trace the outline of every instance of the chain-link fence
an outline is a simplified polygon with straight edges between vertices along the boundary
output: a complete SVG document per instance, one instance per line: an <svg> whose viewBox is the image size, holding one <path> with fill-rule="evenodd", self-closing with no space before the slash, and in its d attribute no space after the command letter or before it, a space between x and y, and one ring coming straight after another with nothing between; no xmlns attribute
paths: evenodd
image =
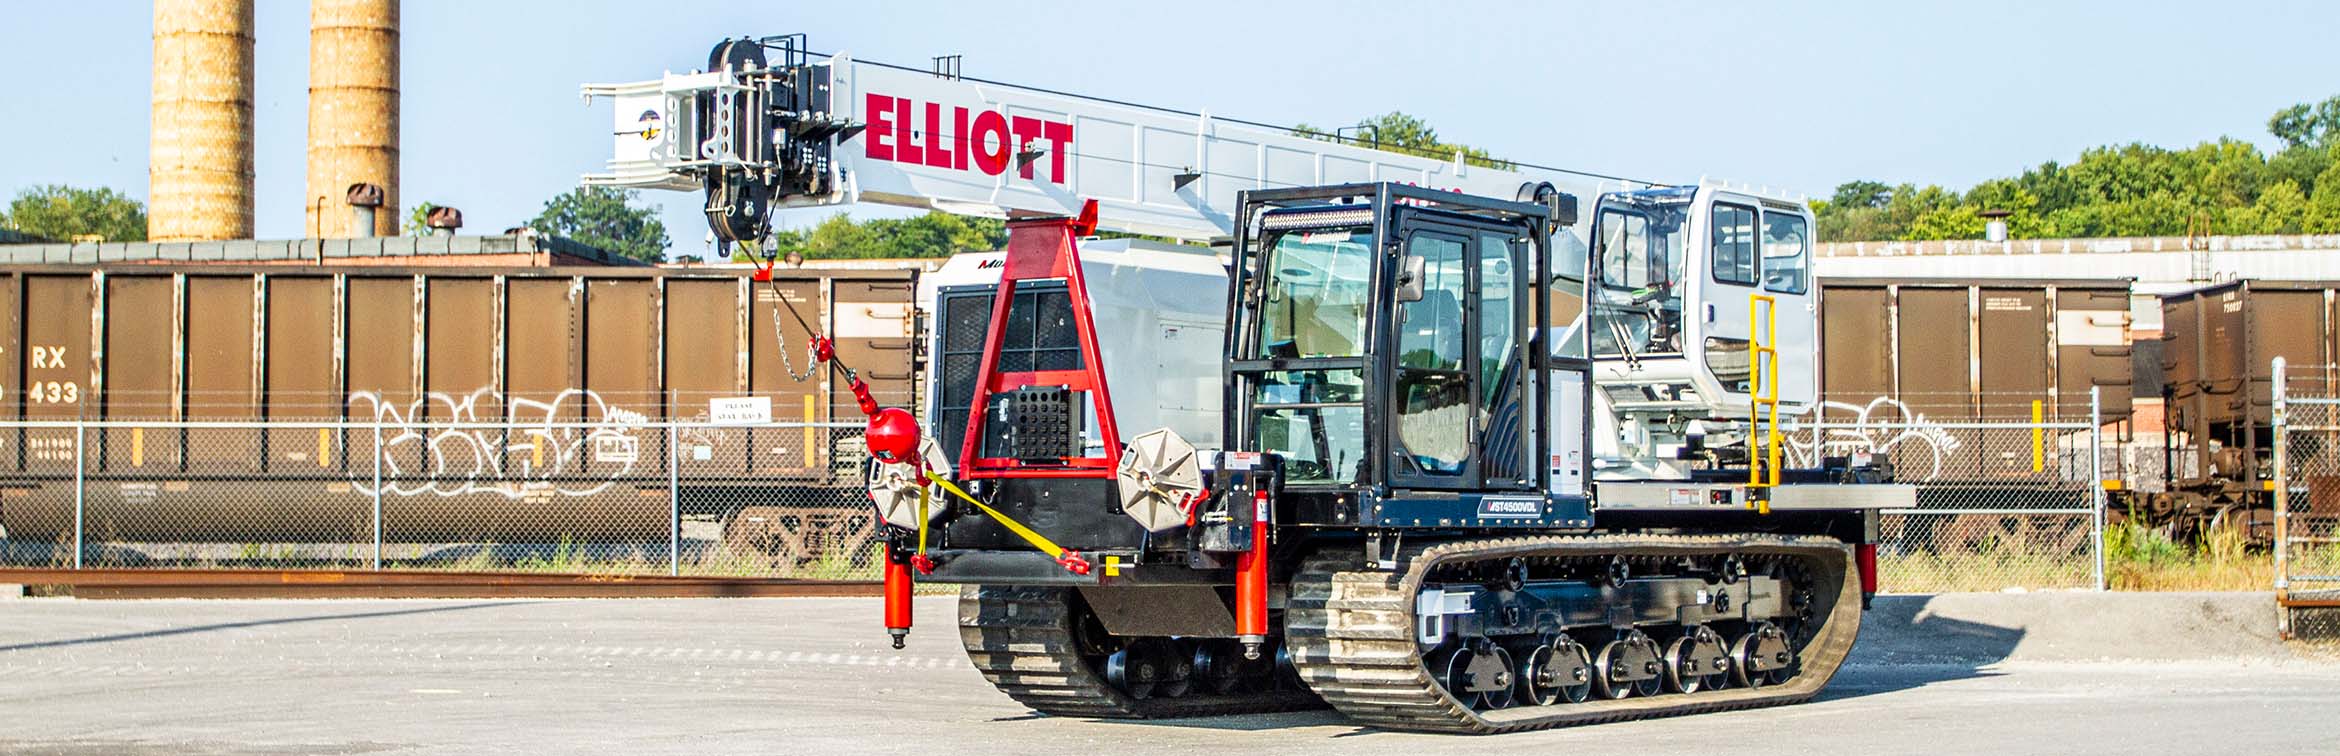
<svg viewBox="0 0 2340 756"><path fill-rule="evenodd" d="M599 422L270 422L0 421L0 566L73 568L402 569L874 579L875 544L882 535L866 497L861 427L855 423L712 424L611 417ZM1881 401L1864 408L1834 407L1788 430L1790 452L1800 466L1817 466L1826 458L1880 453L1891 459L1894 481L1919 485L1916 507L1884 512L1879 556L1884 589L1911 592L2102 587L2102 485L2112 452L2090 419L2015 418L1945 421Z"/></svg>
<svg viewBox="0 0 2340 756"><path fill-rule="evenodd" d="M2280 627L2287 637L2320 640L2340 640L2340 396L2323 377L2333 374L2330 366L2287 366L2278 358L2272 365L2276 496L2272 545Z"/></svg>
<svg viewBox="0 0 2340 756"><path fill-rule="evenodd" d="M2104 480L2119 461L2119 451L2107 443L2092 394L2062 402L2065 417L2057 417L2049 401L2011 395L1882 398L1863 404L1829 402L1810 420L1788 428L1789 455L1799 467L1820 467L1829 458L1869 456L1890 460L1891 482L1917 485L1915 507L1881 511L1879 554L1880 588L1903 593L2104 588Z"/></svg>
<svg viewBox="0 0 2340 756"><path fill-rule="evenodd" d="M861 424L664 422L614 416L599 422L484 423L0 421L0 566L65 568L397 569L875 579L878 527L866 498Z"/></svg>

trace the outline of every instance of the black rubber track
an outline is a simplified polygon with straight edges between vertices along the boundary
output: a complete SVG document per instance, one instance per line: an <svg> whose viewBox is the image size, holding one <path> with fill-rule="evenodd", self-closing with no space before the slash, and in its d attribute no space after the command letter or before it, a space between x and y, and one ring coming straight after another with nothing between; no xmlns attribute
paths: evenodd
<svg viewBox="0 0 2340 756"><path fill-rule="evenodd" d="M1447 542L1409 547L1396 570L1370 569L1354 546L1331 547L1307 558L1293 579L1286 614L1286 641L1301 678L1331 705L1358 723L1391 729L1468 733L1496 733L1799 703L1815 696L1843 663L1857 634L1860 610L1858 588L1849 578L1850 548L1843 542L1826 537L1757 535L1614 535L1521 537ZM1416 594L1429 570L1444 563L1507 559L1513 557L1684 556L1726 553L1775 558L1798 558L1804 579L1813 585L1813 620L1821 624L1798 634L1800 671L1787 682L1757 689L1740 688L1619 700L1473 711L1445 692L1427 672L1413 635Z"/></svg>
<svg viewBox="0 0 2340 756"><path fill-rule="evenodd" d="M1133 699L1109 685L1102 674L1082 658L1073 634L1075 589L1059 587L972 585L963 587L960 600L960 636L972 663L998 690L1038 712L1059 716L1110 718L1182 718L1322 708L1323 702L1305 690L1280 690L1243 694L1192 694L1175 698Z"/></svg>

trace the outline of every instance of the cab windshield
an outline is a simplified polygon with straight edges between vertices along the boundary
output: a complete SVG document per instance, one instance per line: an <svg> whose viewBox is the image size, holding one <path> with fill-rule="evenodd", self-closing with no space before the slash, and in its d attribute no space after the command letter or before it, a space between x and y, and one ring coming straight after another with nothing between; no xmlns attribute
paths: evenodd
<svg viewBox="0 0 2340 756"><path fill-rule="evenodd" d="M1260 272L1264 302L1258 321L1259 349L1261 358L1360 358L1365 354L1366 324L1371 310L1374 237L1369 227L1291 229L1267 237ZM1274 371L1261 376L1252 399L1258 449L1277 453L1286 460L1286 481L1298 485L1344 484L1356 481L1364 455L1362 369L1347 367Z"/></svg>
<svg viewBox="0 0 2340 756"><path fill-rule="evenodd" d="M1351 357L1363 355L1365 324L1371 302L1370 278L1372 265L1373 235L1369 229L1290 230L1270 238L1263 271L1265 304L1260 320L1262 357L1276 358L1319 357Z"/></svg>
<svg viewBox="0 0 2340 756"><path fill-rule="evenodd" d="M1683 286L1687 283L1687 223L1693 192L1682 188L1612 193L1603 198L1595 229L1592 254L1599 265L1599 283L1595 297L1595 324L1592 333L1595 356L1638 355L1681 352Z"/></svg>

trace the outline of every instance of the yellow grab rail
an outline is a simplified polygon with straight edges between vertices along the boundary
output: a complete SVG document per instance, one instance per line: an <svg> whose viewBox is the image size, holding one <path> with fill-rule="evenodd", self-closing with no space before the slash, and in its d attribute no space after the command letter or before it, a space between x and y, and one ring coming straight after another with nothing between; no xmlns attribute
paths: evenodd
<svg viewBox="0 0 2340 756"><path fill-rule="evenodd" d="M1779 485L1784 437L1778 430L1776 323L1776 301L1774 297L1752 292L1749 298L1750 443L1748 484L1752 489ZM1749 508L1767 508L1767 503L1750 496Z"/></svg>

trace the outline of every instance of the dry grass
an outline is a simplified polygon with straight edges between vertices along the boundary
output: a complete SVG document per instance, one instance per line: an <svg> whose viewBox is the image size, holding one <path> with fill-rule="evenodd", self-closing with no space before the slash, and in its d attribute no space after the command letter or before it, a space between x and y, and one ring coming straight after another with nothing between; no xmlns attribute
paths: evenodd
<svg viewBox="0 0 2340 756"><path fill-rule="evenodd" d="M2248 550L2245 535L2233 528L2221 526L2211 531L2194 544L2179 544L2159 531L2130 523L2111 526L2105 534L2109 585L2114 590L2143 591L2259 591L2272 589L2274 572L2272 553Z"/></svg>
<svg viewBox="0 0 2340 756"><path fill-rule="evenodd" d="M2249 548L2243 534L2231 528L2217 528L2195 543L2178 543L2159 531L2131 524L2112 525L2105 535L2106 577L2109 589L2121 591L2271 591L2274 573L2272 553ZM1889 591L1917 593L2091 588L2094 557L2084 545L2076 553L2063 544L2030 540L2017 534L1962 551L1921 551L1880 555L1881 586ZM2293 550L2293 574L2340 572L2340 546Z"/></svg>

